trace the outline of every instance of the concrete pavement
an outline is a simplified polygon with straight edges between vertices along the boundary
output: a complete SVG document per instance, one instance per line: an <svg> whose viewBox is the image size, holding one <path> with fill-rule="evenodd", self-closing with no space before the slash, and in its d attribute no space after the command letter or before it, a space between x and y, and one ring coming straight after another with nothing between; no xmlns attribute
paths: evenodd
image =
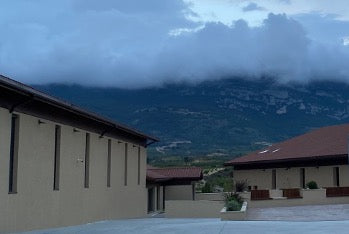
<svg viewBox="0 0 349 234"><path fill-rule="evenodd" d="M92 234L100 233L105 234L153 234L158 233L175 234L216 234L239 233L256 233L261 234L266 233L271 234L275 233L296 234L307 233L305 234L338 233L347 234L349 229L349 221L335 221L313 222L295 222L273 221L227 221L223 222L218 219L173 219L159 218L155 219L149 218L147 219L119 220L117 221L106 221L83 225L49 230L29 232L32 234L46 234L50 233L55 234L77 234L81 233Z"/></svg>
<svg viewBox="0 0 349 234"><path fill-rule="evenodd" d="M270 220L268 221L222 221L219 219L176 219L158 218L136 219L124 220L104 221L83 225L47 230L28 232L28 234L70 234L72 233L77 234L81 233L92 234L98 233L107 234L144 234L154 234L158 233L175 234L206 234L247 233L249 234L278 233L292 234L291 233L299 234L304 233L308 234L317 233L315 234L328 233L334 234L337 233L349 234L349 204L343 205L298 206L294 207L260 208L248 209L248 219L253 220ZM325 220L333 220L331 221L323 221Z"/></svg>
<svg viewBox="0 0 349 234"><path fill-rule="evenodd" d="M349 204L342 204L338 205L322 205L300 206L286 207L264 208L249 208L247 218L249 220L269 220L274 221L278 220L287 221L328 221L333 220L337 221L342 220L349 220Z"/></svg>

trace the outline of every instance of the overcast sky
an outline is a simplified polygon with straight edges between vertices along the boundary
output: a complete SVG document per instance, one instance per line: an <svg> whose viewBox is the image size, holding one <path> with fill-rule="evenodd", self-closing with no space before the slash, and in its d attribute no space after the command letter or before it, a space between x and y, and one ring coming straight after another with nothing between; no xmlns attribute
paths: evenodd
<svg viewBox="0 0 349 234"><path fill-rule="evenodd" d="M0 73L29 84L40 84L61 82L97 86L110 86L130 88L157 86L167 83L182 81L196 82L230 76L242 76L252 78L258 78L265 75L273 76L282 82L295 81L306 81L317 79L349 81L349 5L347 0L261 0L255 1L233 0L92 0L0 0Z"/></svg>

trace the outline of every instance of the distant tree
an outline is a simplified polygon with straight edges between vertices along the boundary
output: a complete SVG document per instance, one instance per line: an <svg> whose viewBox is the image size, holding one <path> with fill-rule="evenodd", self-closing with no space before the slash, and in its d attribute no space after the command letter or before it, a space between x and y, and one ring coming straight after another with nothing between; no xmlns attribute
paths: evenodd
<svg viewBox="0 0 349 234"><path fill-rule="evenodd" d="M232 179L230 178L226 178L226 180L225 180L223 185L224 191L225 192L232 192L233 190L233 188L234 184Z"/></svg>
<svg viewBox="0 0 349 234"><path fill-rule="evenodd" d="M192 160L190 157L186 156L183 158L185 165L189 165L189 164Z"/></svg>
<svg viewBox="0 0 349 234"><path fill-rule="evenodd" d="M206 182L204 186L202 188L202 193L212 193L213 189L212 191L212 187L210 183Z"/></svg>

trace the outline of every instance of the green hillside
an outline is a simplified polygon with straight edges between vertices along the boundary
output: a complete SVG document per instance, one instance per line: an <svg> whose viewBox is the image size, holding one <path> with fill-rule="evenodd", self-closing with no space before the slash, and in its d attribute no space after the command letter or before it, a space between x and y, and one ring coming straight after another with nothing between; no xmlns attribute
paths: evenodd
<svg viewBox="0 0 349 234"><path fill-rule="evenodd" d="M161 138L161 142L151 147L149 154L150 162L156 165L180 165L187 164L207 167L217 165L231 158L245 153L288 138L322 126L347 122L349 118L349 86L341 83L320 82L301 85L297 84L280 85L269 79L254 81L239 79L227 79L204 82L196 85L186 84L168 85L164 87L133 90L126 90L115 88L90 88L79 86L70 86L57 84L45 86L35 86L39 89L83 107Z"/></svg>

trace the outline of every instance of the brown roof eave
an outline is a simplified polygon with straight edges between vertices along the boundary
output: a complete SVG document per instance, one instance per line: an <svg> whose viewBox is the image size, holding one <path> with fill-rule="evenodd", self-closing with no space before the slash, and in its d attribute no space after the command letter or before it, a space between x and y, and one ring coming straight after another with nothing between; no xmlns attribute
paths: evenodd
<svg viewBox="0 0 349 234"><path fill-rule="evenodd" d="M340 154L338 155L330 155L318 156L314 156L299 158L292 158L273 160L261 160L257 161L241 162L228 162L224 163L224 166L239 166L250 165L269 164L285 163L298 162L302 162L320 160L332 160L340 158L348 158L348 155L346 154Z"/></svg>
<svg viewBox="0 0 349 234"><path fill-rule="evenodd" d="M176 177L160 178L155 178L147 177L147 181L150 182L156 183L172 181L174 182L177 181L198 181L203 179L203 176L201 172L201 175L198 177Z"/></svg>
<svg viewBox="0 0 349 234"><path fill-rule="evenodd" d="M176 177L171 179L181 181L183 180L198 181L202 179L202 175L201 177Z"/></svg>
<svg viewBox="0 0 349 234"><path fill-rule="evenodd" d="M69 103L65 102L46 94L36 90L28 86L13 80L4 76L0 75L0 86L4 88L9 89L18 93L23 94L34 100L36 100L56 107L70 112L78 115L92 120L112 127L128 133L137 136L141 138L147 139L153 142L158 142L159 140L158 138L142 133L136 130L121 124L113 121L106 118L82 109Z"/></svg>
<svg viewBox="0 0 349 234"><path fill-rule="evenodd" d="M159 179L147 178L147 180L146 178L147 182L155 183L159 183L166 182L172 180L172 178L165 178Z"/></svg>

